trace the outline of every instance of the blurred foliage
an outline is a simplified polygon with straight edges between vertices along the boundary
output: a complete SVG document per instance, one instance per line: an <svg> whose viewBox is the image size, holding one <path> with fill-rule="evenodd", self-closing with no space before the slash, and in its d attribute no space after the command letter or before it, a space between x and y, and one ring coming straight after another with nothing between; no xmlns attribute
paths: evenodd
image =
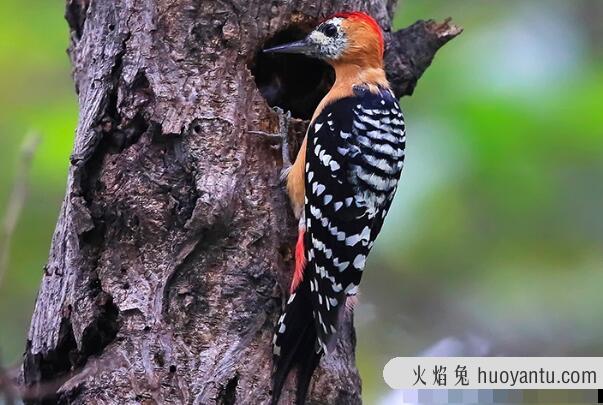
<svg viewBox="0 0 603 405"><path fill-rule="evenodd" d="M602 302L599 291L603 278L603 217L600 213L603 196L603 62L600 50L603 3L594 1L413 1L403 1L394 22L399 29L419 19L452 17L466 31L442 49L410 98L401 99L408 127L407 162L395 203L365 273L362 302L357 312L359 367L364 381L364 401L372 404L388 390L382 379L382 367L391 357L416 355L451 337L466 343L465 354L518 355L603 355Z"/></svg>
<svg viewBox="0 0 603 405"><path fill-rule="evenodd" d="M395 203L365 273L361 302L356 314L358 329L358 363L363 379L363 393L366 403L374 403L387 391L381 372L388 359L398 355L415 355L447 337L479 339L490 354L519 355L603 355L603 308L598 287L603 283L603 180L603 56L601 52L603 4L595 0L560 1L402 0L395 22L398 29L419 19L452 17L466 32L443 48L411 97L402 100L408 123L407 163ZM68 31L62 1L29 1L6 0L0 3L0 142L0 212L4 208L22 138L30 128L44 135L34 163L31 194L14 240L10 271L0 291L0 347L6 360L17 362L24 347L24 338L62 197L78 110L67 57Z"/></svg>
<svg viewBox="0 0 603 405"><path fill-rule="evenodd" d="M63 196L70 151L77 119L77 105L70 73L69 59L65 52L68 42L68 29L63 17L64 2L37 0L25 2L10 0L0 2L0 103L0 213L4 212L15 171L21 143L27 132L34 129L42 134L42 141L34 159L29 197L13 240L9 271L0 290L0 349L5 362L17 362L25 346L24 341L36 293L47 257L50 240Z"/></svg>

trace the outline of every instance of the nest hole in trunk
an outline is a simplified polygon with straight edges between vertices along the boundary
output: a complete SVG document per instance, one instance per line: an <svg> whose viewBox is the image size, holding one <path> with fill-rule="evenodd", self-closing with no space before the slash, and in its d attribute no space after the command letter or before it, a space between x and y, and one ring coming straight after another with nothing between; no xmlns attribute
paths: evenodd
<svg viewBox="0 0 603 405"><path fill-rule="evenodd" d="M335 78L335 74L333 68L325 62L318 59L310 58L303 55L287 54L264 54L262 49L302 39L312 30L313 25L302 23L287 26L266 40L256 52L249 64L249 68L253 75L260 92L271 107L279 107L286 111L290 111L293 117L306 120L310 119L319 102L333 85Z"/></svg>

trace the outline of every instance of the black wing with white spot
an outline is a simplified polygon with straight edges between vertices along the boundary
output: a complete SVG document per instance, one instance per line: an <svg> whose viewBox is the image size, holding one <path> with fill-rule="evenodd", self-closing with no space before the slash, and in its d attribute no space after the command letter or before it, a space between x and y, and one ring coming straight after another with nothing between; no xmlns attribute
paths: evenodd
<svg viewBox="0 0 603 405"><path fill-rule="evenodd" d="M337 330L340 311L344 306L347 295L354 295L361 278L366 259L379 232L394 195L403 164L405 143L405 128L401 111L391 91L384 89L375 94L362 87L355 90L355 96L339 100L326 107L309 129L306 156L306 200L305 205L306 227L306 256L308 263L303 277L309 281L314 321L317 334L316 350L327 352L331 347Z"/></svg>
<svg viewBox="0 0 603 405"><path fill-rule="evenodd" d="M362 87L355 89L355 96L341 99L326 107L309 128L306 155L305 190L306 196L305 207L306 229L304 240L304 249L307 262L302 282L288 300L285 311L279 320L273 343L274 363L272 405L276 405L289 371L296 366L298 377L296 403L303 403L313 373L323 352L327 352L335 342L339 318L347 296L355 294L367 257L393 198L404 159L405 131L402 114L395 98L390 90L381 90L375 95Z"/></svg>

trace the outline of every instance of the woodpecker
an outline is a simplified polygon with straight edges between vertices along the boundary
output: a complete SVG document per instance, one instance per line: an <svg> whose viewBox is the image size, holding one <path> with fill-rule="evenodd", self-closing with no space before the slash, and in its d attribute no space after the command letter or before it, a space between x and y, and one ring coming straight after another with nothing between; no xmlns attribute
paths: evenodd
<svg viewBox="0 0 603 405"><path fill-rule="evenodd" d="M382 31L374 19L363 12L346 12L336 14L322 22L305 39L263 50L269 53L294 53L322 59L334 68L336 76L333 86L316 108L300 150L293 164L286 172L287 188L294 213L299 220L299 233L296 248L296 261L289 299L277 325L273 343L274 362L272 404L277 404L285 381L290 371L296 367L298 375L296 401L300 405L304 403L312 375L321 357L332 351L335 346L338 328L347 301L357 293L367 257L381 228L395 193L403 165L405 144L405 126L402 113L397 100L390 88L383 67L384 44Z"/></svg>

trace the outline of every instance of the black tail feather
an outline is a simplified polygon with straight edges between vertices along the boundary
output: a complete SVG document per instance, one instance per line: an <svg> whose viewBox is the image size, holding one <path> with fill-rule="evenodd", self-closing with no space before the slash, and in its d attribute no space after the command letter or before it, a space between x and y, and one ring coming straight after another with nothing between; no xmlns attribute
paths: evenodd
<svg viewBox="0 0 603 405"><path fill-rule="evenodd" d="M298 405L303 405L312 375L320 359L320 355L315 352L316 332L312 315L312 305L308 280L303 280L297 289L294 297L288 302L282 320L278 323L275 344L276 352L274 358L274 366L272 384L272 392L271 405L277 405L285 382L292 368L298 367L298 383L296 396ZM284 331L280 332L282 325L284 325Z"/></svg>
<svg viewBox="0 0 603 405"><path fill-rule="evenodd" d="M316 353L316 333L313 327L309 328L315 333L307 333L301 346L304 349L298 351L299 356L298 361L296 400L296 404L303 405L305 401L312 376L320 361L321 353Z"/></svg>

